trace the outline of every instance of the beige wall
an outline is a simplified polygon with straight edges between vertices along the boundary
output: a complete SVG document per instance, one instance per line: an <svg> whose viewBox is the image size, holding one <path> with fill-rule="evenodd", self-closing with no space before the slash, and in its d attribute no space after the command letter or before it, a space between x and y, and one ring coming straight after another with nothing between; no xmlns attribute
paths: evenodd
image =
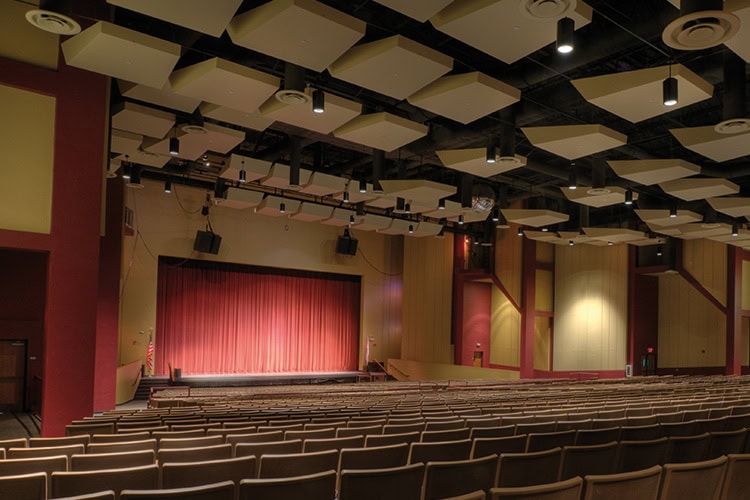
<svg viewBox="0 0 750 500"><path fill-rule="evenodd" d="M31 4L40 2L23 2L8 0L1 0L0 5L0 56L26 63L50 69L57 69L59 49L59 36L36 28L26 21L25 14L29 9L36 8Z"/></svg>
<svg viewBox="0 0 750 500"><path fill-rule="evenodd" d="M686 270L723 305L726 305L727 273L727 251L726 244L710 240L687 240L683 242L683 265Z"/></svg>
<svg viewBox="0 0 750 500"><path fill-rule="evenodd" d="M516 231L512 229L496 230L495 267L495 274L510 294L517 304L521 304L522 266L522 237L518 237Z"/></svg>
<svg viewBox="0 0 750 500"><path fill-rule="evenodd" d="M626 362L628 253L627 245L600 247L578 245L571 247L565 246L555 248L555 307L553 369L558 370L622 370Z"/></svg>
<svg viewBox="0 0 750 500"><path fill-rule="evenodd" d="M388 359L388 368L397 380L406 381L431 380L497 380L519 379L519 375L517 371L483 368L443 363L432 363L400 359Z"/></svg>
<svg viewBox="0 0 750 500"><path fill-rule="evenodd" d="M493 285L491 297L491 315L490 364L518 367L520 363L520 345L521 315L502 292L499 288Z"/></svg>
<svg viewBox="0 0 750 500"><path fill-rule="evenodd" d="M403 305L403 328L401 348L401 358L415 361L445 363L453 363L453 347L451 343L452 297L453 234L446 234L445 238L405 238L404 244Z"/></svg>
<svg viewBox="0 0 750 500"><path fill-rule="evenodd" d="M724 314L688 282L678 274L666 274L659 277L659 306L658 351L657 366L663 368L684 367L725 366L726 319Z"/></svg>
<svg viewBox="0 0 750 500"><path fill-rule="evenodd" d="M214 230L223 237L219 255L202 255L192 250L196 230L205 228L205 218L199 214L207 191L176 185L171 195L165 194L160 183L144 181L145 190L126 189L126 205L135 210L135 224L140 237L126 236L123 243L122 290L120 332L120 365L145 357L149 331L155 327L158 255L214 260L264 266L358 275L362 276L362 293L360 351L360 365L364 363L364 347L368 337L372 337L370 357L381 361L401 354L402 238L355 230L351 232L359 241L360 253L354 257L335 254L336 237L343 232L341 228L315 223L300 222L284 217L272 217L254 214L252 209L238 210L217 206L211 208L211 220ZM155 348L159 349L159 332L154 332Z"/></svg>
<svg viewBox="0 0 750 500"><path fill-rule="evenodd" d="M0 170L0 228L10 230L50 234L53 175L55 131L55 98L6 86L0 84L0 107L3 111L4 119L0 120L0 145L3 166Z"/></svg>

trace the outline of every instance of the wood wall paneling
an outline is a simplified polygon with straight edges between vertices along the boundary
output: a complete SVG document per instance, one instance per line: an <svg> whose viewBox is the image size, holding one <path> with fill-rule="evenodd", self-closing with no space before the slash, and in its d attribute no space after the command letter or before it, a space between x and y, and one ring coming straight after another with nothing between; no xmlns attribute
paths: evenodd
<svg viewBox="0 0 750 500"><path fill-rule="evenodd" d="M522 262L522 247L524 238L518 237L515 230L511 229L496 231L495 264L495 274L505 287L517 304L521 304Z"/></svg>
<svg viewBox="0 0 750 500"><path fill-rule="evenodd" d="M697 281L723 305L727 304L727 244L704 239L683 241L683 261L684 269L690 273Z"/></svg>

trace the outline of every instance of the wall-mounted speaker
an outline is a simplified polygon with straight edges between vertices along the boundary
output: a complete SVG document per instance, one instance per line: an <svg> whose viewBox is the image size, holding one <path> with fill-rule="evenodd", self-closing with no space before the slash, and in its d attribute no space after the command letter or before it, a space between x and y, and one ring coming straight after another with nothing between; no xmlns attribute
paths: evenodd
<svg viewBox="0 0 750 500"><path fill-rule="evenodd" d="M221 236L215 233L208 231L202 231L198 230L196 234L193 250L205 253L218 254L221 241Z"/></svg>
<svg viewBox="0 0 750 500"><path fill-rule="evenodd" d="M358 244L358 240L350 236L346 230L344 235L338 237L336 247L336 253L348 255L356 255Z"/></svg>

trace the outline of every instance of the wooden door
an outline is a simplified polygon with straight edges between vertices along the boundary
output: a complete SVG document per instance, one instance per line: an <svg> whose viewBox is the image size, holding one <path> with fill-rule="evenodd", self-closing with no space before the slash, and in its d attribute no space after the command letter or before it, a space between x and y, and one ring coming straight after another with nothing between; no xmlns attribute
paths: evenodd
<svg viewBox="0 0 750 500"><path fill-rule="evenodd" d="M26 359L26 341L0 340L0 406L9 406L14 410L19 411L23 410L24 406Z"/></svg>

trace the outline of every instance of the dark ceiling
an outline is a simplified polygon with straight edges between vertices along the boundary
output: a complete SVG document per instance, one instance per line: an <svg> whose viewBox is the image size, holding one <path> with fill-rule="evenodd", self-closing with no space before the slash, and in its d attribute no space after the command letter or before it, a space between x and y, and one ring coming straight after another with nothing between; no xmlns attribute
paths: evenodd
<svg viewBox="0 0 750 500"><path fill-rule="evenodd" d="M728 177L741 186L743 193L750 182L750 158L745 157L719 164L682 147L670 134L668 129L716 124L722 120L723 60L733 53L723 45L700 51L675 51L661 42L662 29L680 14L667 0L586 0L593 9L593 21L577 31L575 52L561 56L552 44L510 65L435 30L429 22L421 23L370 0L323 0L321 2L367 22L367 33L360 43L400 34L437 50L455 59L453 73L480 71L522 90L520 103L466 125L462 125L409 104L333 78L327 71L319 74L306 70L306 80L324 90L363 103L366 110L386 111L429 125L429 135L389 154L385 178L420 178L461 186L461 174L442 166L434 150L485 146L489 136L498 136L510 126L515 129L516 153L528 157L528 165L487 180L475 179L507 194L509 200L526 199L530 206L544 206L567 212L577 221L579 206L568 203L559 188L567 184L570 162L531 145L521 131L520 127L599 123L629 136L627 145L575 161L580 183L591 183L592 169L610 159L680 158L703 166L703 176ZM714 96L709 100L634 124L585 101L569 81L573 79L665 65L671 62L681 63L715 86ZM247 139L235 152L271 160L288 161L290 136L302 136L304 168L355 178L371 175L373 150L277 122L264 132L247 130ZM124 9L113 7L109 14L114 23L178 43L183 47L179 68L216 56L283 77L284 62L233 44L226 32L218 39ZM640 195L639 206L647 208L667 207L675 201L655 186L641 186L617 177L607 166L607 184L631 187ZM631 208L618 206L590 210L591 224L638 224ZM200 165L175 162L165 170L184 174ZM245 0L239 10L239 14L266 2L258 0ZM706 202L679 203L704 213ZM159 177L158 171L143 173Z"/></svg>

